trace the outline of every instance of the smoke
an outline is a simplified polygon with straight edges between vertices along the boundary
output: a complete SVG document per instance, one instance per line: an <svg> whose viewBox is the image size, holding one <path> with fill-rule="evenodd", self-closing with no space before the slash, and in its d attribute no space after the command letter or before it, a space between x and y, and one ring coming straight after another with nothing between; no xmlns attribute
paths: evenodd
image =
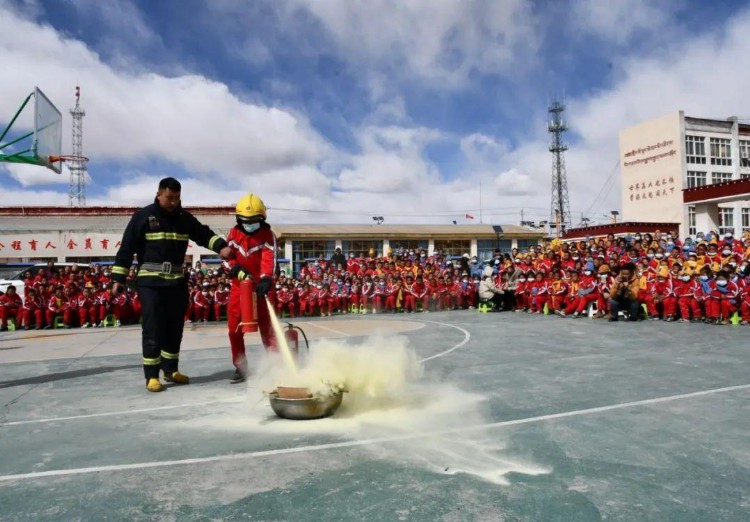
<svg viewBox="0 0 750 522"><path fill-rule="evenodd" d="M485 396L467 392L450 383L436 383L424 378L423 368L405 337L391 337L371 337L358 344L333 340L318 341L314 343L306 360L302 360L298 374L291 371L277 354L265 355L256 367L256 372L248 381L249 404L245 406L247 415L237 415L236 404L224 406L235 410L206 417L192 427L250 432L271 436L281 434L307 435L312 442L315 434L336 435L346 439L368 441L360 447L375 457L412 465L445 474L465 473L497 484L507 484L506 473L513 472L536 474L549 473L548 469L507 454L505 433L481 428L488 420ZM332 417L309 421L295 421L276 418L270 409L266 395L278 386L308 387L315 396L325 396L342 389L346 390L342 406ZM470 426L480 428L465 431ZM391 439L381 444L379 439Z"/></svg>

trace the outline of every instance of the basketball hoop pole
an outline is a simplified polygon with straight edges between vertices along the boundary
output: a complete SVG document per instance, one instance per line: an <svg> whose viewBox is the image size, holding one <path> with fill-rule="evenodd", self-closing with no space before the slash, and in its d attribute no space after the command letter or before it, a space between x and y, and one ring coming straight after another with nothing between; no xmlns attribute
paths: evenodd
<svg viewBox="0 0 750 522"><path fill-rule="evenodd" d="M2 141L9 131L34 94L34 92L29 94L8 125L0 136L0 144ZM31 136L35 133L32 130L32 132L6 144L0 145L0 151L6 147Z"/></svg>

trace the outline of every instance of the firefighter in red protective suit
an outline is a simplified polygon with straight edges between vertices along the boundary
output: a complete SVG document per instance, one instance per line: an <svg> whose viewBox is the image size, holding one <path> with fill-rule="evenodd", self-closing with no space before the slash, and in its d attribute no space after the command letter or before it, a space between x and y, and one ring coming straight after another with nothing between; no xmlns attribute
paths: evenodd
<svg viewBox="0 0 750 522"><path fill-rule="evenodd" d="M232 279L228 309L228 330L232 356L235 372L230 382L234 384L243 382L247 375L247 364L243 334L241 330L240 282L248 278L254 279L257 297L257 320L262 342L266 350L273 351L277 350L277 341L273 332L266 299L271 290L276 266L276 238L266 220L266 206L256 194L248 194L239 200L236 206L236 215L237 225L229 231L227 240L233 256L226 262L229 268Z"/></svg>

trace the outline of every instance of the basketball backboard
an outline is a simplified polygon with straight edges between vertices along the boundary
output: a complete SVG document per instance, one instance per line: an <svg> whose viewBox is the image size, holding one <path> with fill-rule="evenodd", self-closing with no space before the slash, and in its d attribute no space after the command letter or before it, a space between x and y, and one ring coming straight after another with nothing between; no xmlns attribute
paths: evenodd
<svg viewBox="0 0 750 522"><path fill-rule="evenodd" d="M44 93L37 87L29 94L0 136L0 162L33 164L46 167L59 174L61 170L62 163L59 159L62 151L62 116L60 112ZM14 125L32 97L34 101L33 127L31 131L25 129L20 132L13 132ZM2 141L7 137L11 139L6 142Z"/></svg>

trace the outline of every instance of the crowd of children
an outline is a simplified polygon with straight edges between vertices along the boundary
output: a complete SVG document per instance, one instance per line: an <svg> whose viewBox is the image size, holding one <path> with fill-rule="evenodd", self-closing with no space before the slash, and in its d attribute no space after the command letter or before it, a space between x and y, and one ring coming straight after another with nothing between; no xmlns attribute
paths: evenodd
<svg viewBox="0 0 750 522"><path fill-rule="evenodd" d="M520 252L514 249L508 255L496 250L491 259L481 260L466 254L456 259L439 251L431 255L421 250L398 250L379 257L375 251L344 256L339 250L330 260L321 256L305 264L294 278L279 273L270 296L279 316L329 316L333 314L407 313L476 308L480 303L478 291L482 278L489 278L497 294L492 300L493 309L580 318L595 309L594 317L606 317L610 309L610 290L622 267L633 266L639 300L646 318L724 324L734 318L745 324L750 324L750 233L738 240L730 234L703 234L682 241L671 234L657 233L572 242L555 241ZM113 294L108 268L67 266L55 268L52 264L34 274L26 273L23 302L11 286L0 298L0 317L4 331L10 318L24 328L80 327L101 326L108 320L117 325L139 321L140 306L135 288L136 270L129 275L127 288L118 295ZM187 271L190 301L185 318L188 323L225 320L229 291L229 275L221 266L211 267L198 263Z"/></svg>
<svg viewBox="0 0 750 522"><path fill-rule="evenodd" d="M117 295L113 293L108 267L103 268L96 264L84 268L73 265L56 267L50 262L46 268L39 268L35 274L28 270L25 275L22 300L14 286L9 286L5 294L0 295L0 330L5 332L11 319L17 327L41 329L48 329L58 326L67 328L76 327L101 327L108 321L117 326L139 321L140 315L140 303L133 285ZM131 278L135 278L135 272L131 271Z"/></svg>
<svg viewBox="0 0 750 522"><path fill-rule="evenodd" d="M593 317L609 317L610 293L620 271L625 267L633 269L633 284L645 318L655 320L728 324L732 319L744 325L750 324L750 266L750 233L737 240L730 232L723 235L711 233L682 241L671 234L657 233L636 235L620 238L610 236L604 239L565 243L554 241L547 247L532 248L530 253L493 261L494 284L507 295L512 295L511 304L505 308L532 313L555 313L564 317L582 317L588 309L594 311Z"/></svg>

